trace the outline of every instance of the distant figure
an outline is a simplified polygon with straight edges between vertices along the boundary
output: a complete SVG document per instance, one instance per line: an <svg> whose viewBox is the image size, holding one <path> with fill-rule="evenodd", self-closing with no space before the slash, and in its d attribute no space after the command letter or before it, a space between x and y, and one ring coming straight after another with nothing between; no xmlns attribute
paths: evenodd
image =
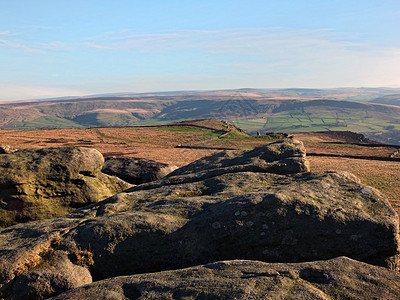
<svg viewBox="0 0 400 300"><path fill-rule="evenodd" d="M257 136L260 136L260 132L258 130L257 132Z"/></svg>

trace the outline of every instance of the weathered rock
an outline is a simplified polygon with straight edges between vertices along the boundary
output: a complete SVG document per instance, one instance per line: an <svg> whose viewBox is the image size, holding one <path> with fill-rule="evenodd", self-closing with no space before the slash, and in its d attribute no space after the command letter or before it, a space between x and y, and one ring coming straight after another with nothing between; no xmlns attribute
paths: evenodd
<svg viewBox="0 0 400 300"><path fill-rule="evenodd" d="M1 298L1 293L5 288L9 289L9 285L14 279L40 265L44 265L54 251L55 245L72 229L78 226L86 220L84 219L60 218L56 218L52 220L38 221L34 221L22 224L18 224L0 231L0 300ZM70 251L71 254L77 251Z"/></svg>
<svg viewBox="0 0 400 300"><path fill-rule="evenodd" d="M179 167L173 165L165 164L151 160L141 158L127 157L109 157L105 158L105 162L102 169L102 172L111 175L116 176L132 184L140 184L153 181L160 179L173 171Z"/></svg>
<svg viewBox="0 0 400 300"><path fill-rule="evenodd" d="M79 207L102 200L132 186L118 178L101 173L104 159L100 152L94 149L84 148L48 148L44 149L23 150L13 153L0 155L0 227L5 227L20 222L48 218L67 213Z"/></svg>
<svg viewBox="0 0 400 300"><path fill-rule="evenodd" d="M290 138L283 142L273 143L266 146L257 147L252 150L230 150L221 152L198 160L169 174L167 177L175 177L181 175L192 175L204 178L205 173L209 173L213 176L221 174L237 172L264 172L280 174L290 174L310 171L309 163L306 159L306 151L302 142Z"/></svg>
<svg viewBox="0 0 400 300"><path fill-rule="evenodd" d="M238 299L378 299L392 300L399 299L400 291L400 273L380 267L373 266L344 257L340 257L331 260L292 264L275 263L275 264L244 260L222 261L209 264L180 270L120 277L104 280L66 292L52 299L56 300L77 299L119 299Z"/></svg>
<svg viewBox="0 0 400 300"><path fill-rule="evenodd" d="M88 268L95 280L118 276L181 268L223 260L240 259L258 260L266 262L294 262L311 261L346 256L369 263L397 269L399 252L398 217L384 196L374 189L362 184L352 174L331 172L281 175L296 171L308 170L301 144L289 139L281 143L273 144L250 151L227 151L204 159L169 175L160 180L131 188L108 199L77 210L66 216L51 220L17 225L0 231L0 278L4 293L9 293L12 283L39 263L43 265L49 257L41 254L61 250L71 254L77 251L87 251L94 262ZM276 149L284 149L278 156ZM214 162L218 168L208 165Z"/></svg>
<svg viewBox="0 0 400 300"><path fill-rule="evenodd" d="M7 145L0 145L0 154L8 154L13 153L19 151L16 149L14 149Z"/></svg>
<svg viewBox="0 0 400 300"><path fill-rule="evenodd" d="M398 264L398 217L381 195L360 184L349 174L323 173L286 176L263 173L241 172L221 175L196 182L163 186L147 190L126 191L92 207L89 211L97 216L69 233L65 241L67 245L92 250L95 262L93 269L97 277L102 278L124 274L140 273L185 267L225 259L255 259L270 262L294 262L327 259L343 255L374 264L396 268ZM75 212L85 216L87 212Z"/></svg>
<svg viewBox="0 0 400 300"><path fill-rule="evenodd" d="M49 258L43 265L40 265L19 276L13 285L11 293L13 300L26 299L44 299L58 294L61 292L69 290L92 282L92 278L90 273L87 268L73 264L69 259L66 252L58 251L56 252L58 253L48 254Z"/></svg>

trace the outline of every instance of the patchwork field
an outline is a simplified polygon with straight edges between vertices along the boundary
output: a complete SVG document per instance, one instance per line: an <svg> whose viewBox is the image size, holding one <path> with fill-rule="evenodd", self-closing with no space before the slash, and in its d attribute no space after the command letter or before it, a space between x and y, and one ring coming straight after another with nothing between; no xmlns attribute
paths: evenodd
<svg viewBox="0 0 400 300"><path fill-rule="evenodd" d="M283 112L271 115L270 117L231 121L232 123L249 132L260 130L262 132L304 132L327 131L351 131L366 134L370 133L383 132L390 130L400 130L400 123L398 118L391 118L383 114L375 113L371 117L368 111L350 112L342 112L340 113L332 111L330 114L326 112L314 113L295 111L290 112Z"/></svg>

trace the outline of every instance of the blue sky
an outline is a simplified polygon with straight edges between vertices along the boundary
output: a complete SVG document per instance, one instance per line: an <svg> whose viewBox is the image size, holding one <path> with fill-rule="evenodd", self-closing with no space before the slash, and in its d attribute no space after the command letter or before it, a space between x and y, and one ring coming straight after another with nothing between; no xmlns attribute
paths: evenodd
<svg viewBox="0 0 400 300"><path fill-rule="evenodd" d="M362 1L349 0L315 1L280 0L272 1L217 1L159 1L51 0L0 0L0 100L10 100L117 92L145 92L152 91L243 88L243 87L268 88L300 87L321 88L355 86L374 87L381 86L400 87L400 0Z"/></svg>

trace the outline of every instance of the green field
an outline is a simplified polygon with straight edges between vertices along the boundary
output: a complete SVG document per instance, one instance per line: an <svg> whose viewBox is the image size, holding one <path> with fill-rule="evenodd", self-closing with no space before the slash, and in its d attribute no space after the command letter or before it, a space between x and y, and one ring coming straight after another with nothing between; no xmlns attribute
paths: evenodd
<svg viewBox="0 0 400 300"><path fill-rule="evenodd" d="M380 132L384 132L388 130L400 130L400 115L398 120L388 120L384 118L379 118L379 116L370 117L364 112L357 112L345 113L345 112L329 114L325 112L321 115L317 117L312 114L306 113L288 111L272 115L264 119L259 119L235 120L230 122L250 133L255 131L272 132L301 132L324 131L352 131L361 133Z"/></svg>

